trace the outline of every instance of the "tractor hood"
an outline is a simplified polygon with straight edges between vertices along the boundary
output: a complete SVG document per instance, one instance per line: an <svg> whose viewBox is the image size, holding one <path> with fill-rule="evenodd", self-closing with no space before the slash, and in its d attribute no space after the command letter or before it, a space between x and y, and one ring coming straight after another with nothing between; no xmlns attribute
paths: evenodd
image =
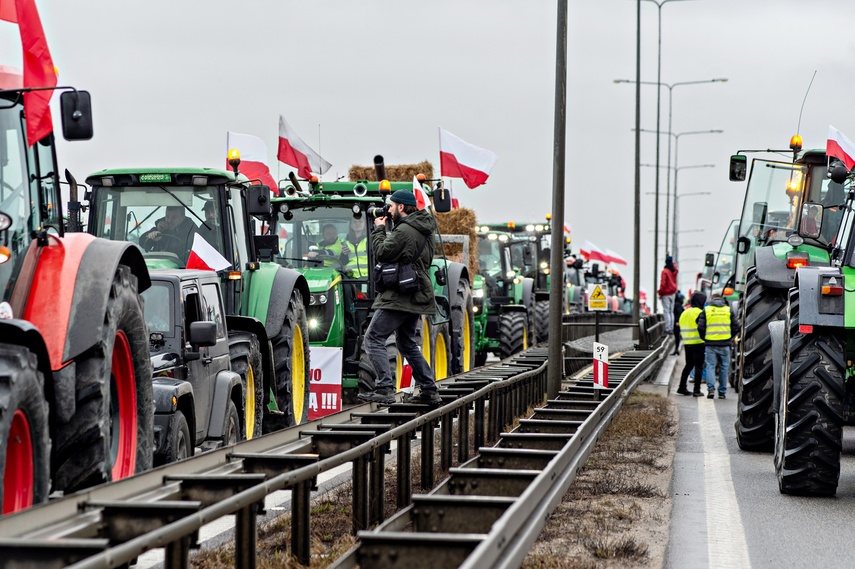
<svg viewBox="0 0 855 569"><path fill-rule="evenodd" d="M317 267L315 268L296 269L303 274L307 280L309 288L311 292L325 292L334 286L341 278L341 273L333 267Z"/></svg>

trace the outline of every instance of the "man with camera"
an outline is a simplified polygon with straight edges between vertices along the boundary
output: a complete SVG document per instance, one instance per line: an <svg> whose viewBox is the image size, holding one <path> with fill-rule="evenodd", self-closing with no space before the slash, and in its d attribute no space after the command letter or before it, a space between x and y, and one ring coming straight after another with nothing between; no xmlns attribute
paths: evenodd
<svg viewBox="0 0 855 569"><path fill-rule="evenodd" d="M400 286L393 286L377 294L373 306L375 310L365 336L364 346L376 374L375 390L358 394L359 400L387 404L395 403L395 387L390 371L385 341L392 333L396 334L397 348L401 356L407 359L413 370L413 377L421 392L412 398L411 402L438 405L441 401L437 389L434 375L418 346L415 339L421 316L434 314L436 310L433 288L428 273L434 250L433 228L435 222L428 210L418 210L415 195L406 189L392 193L386 214L375 218L371 238L375 262L388 264L397 263L401 268L412 263L418 284L413 292L401 292ZM393 228L387 233L386 217L391 217Z"/></svg>

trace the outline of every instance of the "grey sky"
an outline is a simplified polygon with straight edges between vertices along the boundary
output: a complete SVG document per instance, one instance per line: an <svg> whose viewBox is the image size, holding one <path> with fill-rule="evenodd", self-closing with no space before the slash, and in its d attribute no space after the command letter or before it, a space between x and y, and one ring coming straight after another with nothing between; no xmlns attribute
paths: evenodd
<svg viewBox="0 0 855 569"><path fill-rule="evenodd" d="M92 91L96 134L90 142L59 144L59 162L80 177L103 167L167 165L222 166L227 130L257 135L267 142L274 177L278 113L282 113L305 141L334 165L331 174L344 175L351 163L367 164L379 152L391 163L438 160L438 126L500 155L488 184L471 192L458 180L454 187L463 204L475 208L480 221L543 219L551 204L555 22L556 2L535 0L434 0L427 2L392 0L118 2L105 0L39 0L38 4L61 82ZM697 273L705 250L717 248L728 222L741 210L744 185L727 182L727 159L735 149L784 147L796 128L800 105L814 69L818 71L800 124L806 147L823 147L829 123L855 139L855 115L849 111L852 83L848 73L855 56L855 6L844 0L795 1L699 0L667 3L662 10L662 81L668 83L726 77L727 83L674 88L673 132L723 128L724 134L682 137L678 165L713 163L717 168L680 171L680 192L709 191L714 195L683 198L680 227L705 230L681 235L682 251L682 273ZM632 258L634 86L613 84L615 78L635 79L635 2L631 0L570 1L566 213L576 248L586 240ZM656 81L656 5L642 2L642 81ZM643 195L642 287L652 289L653 196ZM17 32L11 24L0 24L0 44L10 65L21 66ZM655 87L642 87L642 128L655 129ZM642 162L655 162L655 136L642 134ZM643 192L654 191L654 168L642 168ZM662 89L662 130L667 128L668 90ZM664 217L665 170L660 181ZM665 137L660 162L665 163Z"/></svg>

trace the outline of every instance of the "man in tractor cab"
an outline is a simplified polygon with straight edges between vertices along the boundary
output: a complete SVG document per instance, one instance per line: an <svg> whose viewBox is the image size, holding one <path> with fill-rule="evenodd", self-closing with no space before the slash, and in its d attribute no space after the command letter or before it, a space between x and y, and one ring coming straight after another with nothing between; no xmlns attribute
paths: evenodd
<svg viewBox="0 0 855 569"><path fill-rule="evenodd" d="M314 259L318 257L323 257L323 262L324 266L336 267L343 266L348 261L342 254L342 243L338 236L337 228L332 223L324 225L322 230L323 240L316 246L317 250L310 251L307 258Z"/></svg>
<svg viewBox="0 0 855 569"><path fill-rule="evenodd" d="M345 271L350 277L361 279L367 277L369 273L368 258L368 242L365 230L365 218L361 215L358 217L353 217L350 221L348 234L341 243L342 256L346 256Z"/></svg>
<svg viewBox="0 0 855 569"><path fill-rule="evenodd" d="M197 228L196 224L190 218L186 217L184 207L180 205L167 206L165 217L157 220L154 228L141 236L140 245L144 251L150 252L154 251L174 253L184 263L192 246L193 235Z"/></svg>

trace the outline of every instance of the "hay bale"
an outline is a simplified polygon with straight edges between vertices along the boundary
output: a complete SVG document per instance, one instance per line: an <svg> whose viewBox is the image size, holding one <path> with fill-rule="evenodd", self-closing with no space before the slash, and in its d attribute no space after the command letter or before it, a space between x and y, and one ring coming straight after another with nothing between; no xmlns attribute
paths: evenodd
<svg viewBox="0 0 855 569"><path fill-rule="evenodd" d="M428 160L415 164L386 165L387 180L401 182L412 181L413 177L420 173L425 175L427 179L433 179L433 165ZM354 182L359 180L372 181L376 181L375 170L373 166L367 166L353 165L349 170L349 179Z"/></svg>
<svg viewBox="0 0 855 569"><path fill-rule="evenodd" d="M437 225L443 235L469 235L469 253L468 266L471 278L478 273L479 267L478 254L478 237L476 231L477 220L474 210L467 208L458 208L445 213L436 213ZM450 260L464 263L463 256L462 244L450 243L444 243L446 257Z"/></svg>

